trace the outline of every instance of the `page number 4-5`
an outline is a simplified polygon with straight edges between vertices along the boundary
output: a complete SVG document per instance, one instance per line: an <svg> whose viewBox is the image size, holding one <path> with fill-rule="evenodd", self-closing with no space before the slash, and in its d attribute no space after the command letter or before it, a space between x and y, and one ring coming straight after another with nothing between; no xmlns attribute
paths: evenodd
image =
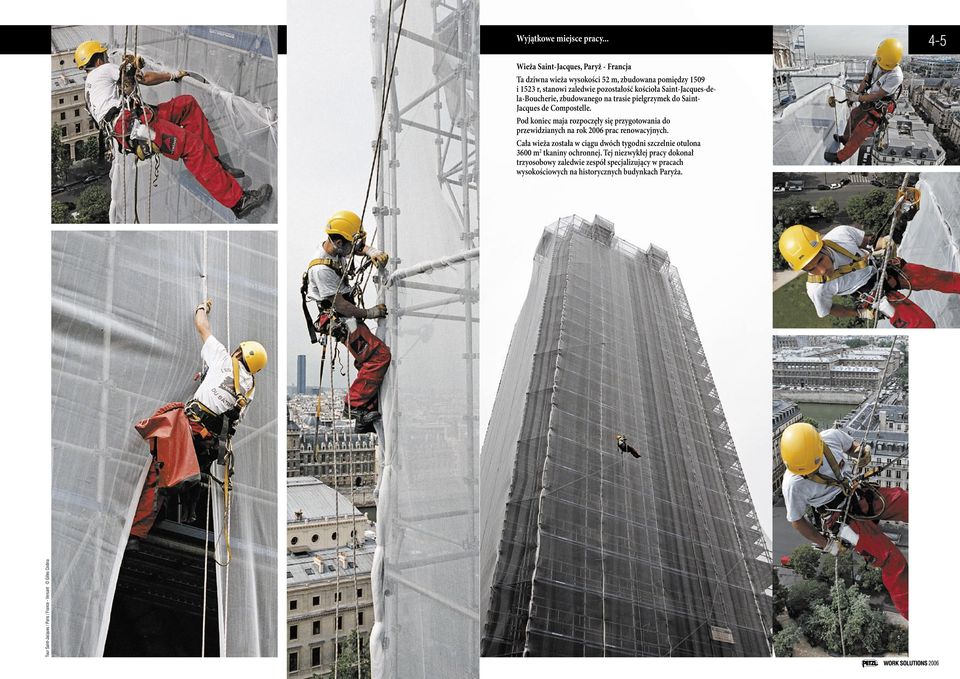
<svg viewBox="0 0 960 679"><path fill-rule="evenodd" d="M931 34L928 43L932 46L943 48L947 46L946 34L941 34L939 37L934 34Z"/></svg>

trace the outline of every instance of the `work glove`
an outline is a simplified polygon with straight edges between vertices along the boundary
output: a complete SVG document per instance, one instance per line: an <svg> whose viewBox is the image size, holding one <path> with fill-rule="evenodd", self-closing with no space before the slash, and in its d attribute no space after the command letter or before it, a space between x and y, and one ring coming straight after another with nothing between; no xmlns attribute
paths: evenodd
<svg viewBox="0 0 960 679"><path fill-rule="evenodd" d="M889 248L891 258L895 258L897 255L897 246L890 236L886 235L881 237L876 241L875 246L874 255L883 256L885 250Z"/></svg>
<svg viewBox="0 0 960 679"><path fill-rule="evenodd" d="M869 465L872 460L872 447L868 444L863 444L860 449L860 453L858 459L858 464L862 469Z"/></svg>
<svg viewBox="0 0 960 679"><path fill-rule="evenodd" d="M196 307L195 312L200 311L202 308L208 316L211 313L212 307L212 298L207 298Z"/></svg>
<svg viewBox="0 0 960 679"><path fill-rule="evenodd" d="M822 549L823 552L836 556L846 551L845 547L839 539L830 537L825 545Z"/></svg>
<svg viewBox="0 0 960 679"><path fill-rule="evenodd" d="M185 77L190 74L184 70L180 70L175 73L170 73L170 80L173 82L179 82Z"/></svg>
<svg viewBox="0 0 960 679"><path fill-rule="evenodd" d="M832 108L834 108L836 104L836 99L833 95L829 95L827 99L828 106Z"/></svg>
<svg viewBox="0 0 960 679"><path fill-rule="evenodd" d="M868 307L866 308L861 308L857 310L857 314L860 319L868 320L872 320L876 319L876 310Z"/></svg>
<svg viewBox="0 0 960 679"><path fill-rule="evenodd" d="M371 308L365 310L364 318L369 319L384 318L387 314L387 310L386 305L381 303Z"/></svg>
<svg viewBox="0 0 960 679"><path fill-rule="evenodd" d="M371 247L368 250L366 254L374 265L381 268L387 264L389 257L387 253L381 251Z"/></svg>
<svg viewBox="0 0 960 679"><path fill-rule="evenodd" d="M122 63L129 65L133 67L138 70L143 69L145 65L145 61L143 57L139 55L129 54L125 54L122 59Z"/></svg>

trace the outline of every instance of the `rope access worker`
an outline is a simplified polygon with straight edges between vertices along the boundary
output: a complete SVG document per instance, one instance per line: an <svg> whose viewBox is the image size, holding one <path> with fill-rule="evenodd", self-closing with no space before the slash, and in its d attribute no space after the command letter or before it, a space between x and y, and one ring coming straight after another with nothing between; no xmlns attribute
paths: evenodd
<svg viewBox="0 0 960 679"><path fill-rule="evenodd" d="M185 166L213 198L231 210L237 219L245 218L255 209L267 202L272 194L272 187L267 183L257 189L243 190L236 179L246 176L243 171L230 166L222 159L205 115L195 98L190 95L181 95L155 106L140 101L137 95L138 85L153 86L168 82L178 82L189 73L183 70L173 73L143 71L144 58L133 55L124 56L121 64L108 62L107 46L97 41L85 41L77 47L74 57L77 67L86 72L85 97L87 110L100 128L115 139L121 151L135 154L141 161L158 152L170 159L183 161Z"/></svg>
<svg viewBox="0 0 960 679"><path fill-rule="evenodd" d="M621 433L618 433L616 439L618 449L622 452L629 452L634 458L640 458L640 455L634 447L630 445L625 435Z"/></svg>
<svg viewBox="0 0 960 679"><path fill-rule="evenodd" d="M844 145L837 152L827 151L823 154L827 163L841 163L853 156L864 142L882 125L886 124L887 116L892 113L895 107L895 100L902 86L904 76L900 64L904 51L900 41L894 38L887 38L878 45L875 57L855 93L848 93L846 102L859 104L850 111L844 135L834 135L835 140ZM827 99L831 107L836 107L836 99L832 96Z"/></svg>
<svg viewBox="0 0 960 679"><path fill-rule="evenodd" d="M199 377L201 381L192 399L185 404L184 411L191 425L194 444L201 470L206 472L212 462L219 457L220 440L224 430L224 417L227 421L226 434L227 441L232 437L245 409L253 398L255 385L254 375L267 364L267 354L261 343L254 341L242 341L231 355L222 344L212 334L209 317L213 301L207 299L195 309L194 324L202 342L201 355L204 365L204 370Z"/></svg>
<svg viewBox="0 0 960 679"><path fill-rule="evenodd" d="M809 423L795 423L786 428L781 439L781 456L787 468L784 474L782 489L786 507L786 518L797 531L824 551L836 556L850 545L858 554L870 556L881 570L882 580L896 608L904 618L908 618L908 564L902 553L876 524L880 520L908 522L908 492L898 488L882 488L862 482L855 483L855 468L864 469L871 462L871 446L859 444L848 434L838 429L830 429L820 432ZM805 518L808 507L812 509L826 536ZM844 514L851 494L845 524Z"/></svg>
<svg viewBox="0 0 960 679"><path fill-rule="evenodd" d="M354 255L365 255L373 265L384 267L389 259L387 254L365 243L365 236L359 216L349 211L338 211L330 218L325 229L327 237L321 244L308 265L301 291L304 312L313 327L311 333L329 334L336 340L346 344L358 372L348 391L344 406L344 415L356 419L355 432L360 433L374 432L374 423L380 418L379 405L379 389L391 360L390 348L368 329L363 320L382 318L387 315L386 306L382 303L368 309L357 307L349 280ZM308 300L317 304L320 314L312 321L306 304Z"/></svg>
<svg viewBox="0 0 960 679"><path fill-rule="evenodd" d="M873 238L856 227L844 225L835 227L822 236L807 226L798 224L785 229L779 240L779 250L793 270L808 272L806 290L820 318L831 315L840 318L858 317L862 319L875 319L878 311L897 328L931 328L937 326L930 316L899 290L931 290L946 293L960 294L960 273L948 272L908 262L894 256L888 259L879 301L872 299L881 266L872 256L889 247L894 255L896 246L886 235L877 240L878 252L874 253L870 248ZM833 303L833 296L854 296L858 303L857 309Z"/></svg>

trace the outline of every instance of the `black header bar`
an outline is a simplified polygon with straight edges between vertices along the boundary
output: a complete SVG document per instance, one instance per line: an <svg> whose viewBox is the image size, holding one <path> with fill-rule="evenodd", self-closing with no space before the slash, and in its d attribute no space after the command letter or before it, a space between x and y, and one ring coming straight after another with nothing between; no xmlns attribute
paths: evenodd
<svg viewBox="0 0 960 679"><path fill-rule="evenodd" d="M0 54L51 54L51 25L5 25L0 28L0 42L1 46Z"/></svg>
<svg viewBox="0 0 960 679"><path fill-rule="evenodd" d="M278 25L278 55L287 55L287 25Z"/></svg>
<svg viewBox="0 0 960 679"><path fill-rule="evenodd" d="M908 29L908 54L912 56L917 55L960 55L960 26L952 25L910 25Z"/></svg>
<svg viewBox="0 0 960 679"><path fill-rule="evenodd" d="M772 25L680 25L550 26L481 25L481 53L526 55L547 54L666 54L670 55L695 54L772 54Z"/></svg>

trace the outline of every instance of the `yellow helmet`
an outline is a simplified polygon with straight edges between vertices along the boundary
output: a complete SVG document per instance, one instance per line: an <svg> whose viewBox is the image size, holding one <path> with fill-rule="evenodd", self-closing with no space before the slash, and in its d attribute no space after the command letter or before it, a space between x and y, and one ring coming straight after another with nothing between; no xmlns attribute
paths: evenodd
<svg viewBox="0 0 960 679"><path fill-rule="evenodd" d="M364 235L360 217L353 212L349 211L338 211L331 216L326 225L326 234L338 234L352 243L355 242Z"/></svg>
<svg viewBox="0 0 960 679"><path fill-rule="evenodd" d="M90 60L96 55L107 52L108 47L98 41L90 40L82 43L75 49L74 60L78 68L85 69Z"/></svg>
<svg viewBox="0 0 960 679"><path fill-rule="evenodd" d="M782 232L778 244L779 249L783 257L794 270L800 271L811 262L823 248L823 240L816 231L804 225L797 224L789 227Z"/></svg>
<svg viewBox="0 0 960 679"><path fill-rule="evenodd" d="M882 70L889 71L899 65L904 53L903 45L895 38L888 38L879 43L876 53L876 63Z"/></svg>
<svg viewBox="0 0 960 679"><path fill-rule="evenodd" d="M810 424L801 422L793 424L786 428L781 437L780 445L782 458L787 468L795 474L806 475L818 470L823 460L823 451L824 443L818 431Z"/></svg>
<svg viewBox="0 0 960 679"><path fill-rule="evenodd" d="M267 354L263 345L256 341L242 341L239 346L241 356L248 370L251 374L255 374L261 370L267 363Z"/></svg>

